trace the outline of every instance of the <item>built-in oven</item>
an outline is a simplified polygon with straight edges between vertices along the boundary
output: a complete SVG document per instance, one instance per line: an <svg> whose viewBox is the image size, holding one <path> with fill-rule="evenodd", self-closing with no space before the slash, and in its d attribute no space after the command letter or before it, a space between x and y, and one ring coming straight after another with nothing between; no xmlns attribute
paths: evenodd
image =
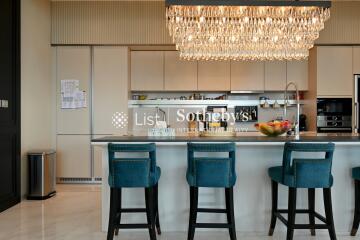
<svg viewBox="0 0 360 240"><path fill-rule="evenodd" d="M352 98L317 98L317 132L352 132Z"/></svg>

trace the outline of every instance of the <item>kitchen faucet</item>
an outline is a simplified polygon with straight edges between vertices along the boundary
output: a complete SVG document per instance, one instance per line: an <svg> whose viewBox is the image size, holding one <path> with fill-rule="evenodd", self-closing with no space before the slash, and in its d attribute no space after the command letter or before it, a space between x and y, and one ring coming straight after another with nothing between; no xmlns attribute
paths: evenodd
<svg viewBox="0 0 360 240"><path fill-rule="evenodd" d="M296 114L295 131L295 135L296 139L298 139L300 134L299 126L300 106L300 101L298 89L297 84L293 82L289 82L286 86L285 88L284 97L284 120L286 120L287 114L288 95L288 93L287 95L288 89L291 85L294 86L296 93L296 100L297 110Z"/></svg>
<svg viewBox="0 0 360 240"><path fill-rule="evenodd" d="M163 122L165 122L167 126L167 123L166 112L162 109L158 107L156 107L156 116L159 116L159 112L161 112L163 115ZM157 122L157 117L156 120Z"/></svg>

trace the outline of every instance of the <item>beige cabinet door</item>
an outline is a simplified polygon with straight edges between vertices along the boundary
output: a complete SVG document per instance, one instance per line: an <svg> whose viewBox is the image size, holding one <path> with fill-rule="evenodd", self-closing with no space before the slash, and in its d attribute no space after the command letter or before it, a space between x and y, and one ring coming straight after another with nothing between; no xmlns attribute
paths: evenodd
<svg viewBox="0 0 360 240"><path fill-rule="evenodd" d="M91 178L91 156L90 135L57 135L57 178Z"/></svg>
<svg viewBox="0 0 360 240"><path fill-rule="evenodd" d="M230 91L230 61L198 61L198 90L205 91Z"/></svg>
<svg viewBox="0 0 360 240"><path fill-rule="evenodd" d="M90 94L91 62L90 47L57 47L56 52L56 79L57 119L57 134L90 134L90 119L89 104ZM62 109L61 102L61 80L79 80L79 89L86 92L87 107L78 109Z"/></svg>
<svg viewBox="0 0 360 240"><path fill-rule="evenodd" d="M264 62L245 62L231 61L231 91L264 91L265 83L265 79L264 74L265 66Z"/></svg>
<svg viewBox="0 0 360 240"><path fill-rule="evenodd" d="M165 51L165 90L172 91L192 91L197 89L197 61L180 60L178 51Z"/></svg>
<svg viewBox="0 0 360 240"><path fill-rule="evenodd" d="M286 86L286 61L268 61L270 62L265 62L265 91L284 91L284 90Z"/></svg>
<svg viewBox="0 0 360 240"><path fill-rule="evenodd" d="M131 51L131 91L160 91L164 90L164 51Z"/></svg>
<svg viewBox="0 0 360 240"><path fill-rule="evenodd" d="M112 121L114 114L123 114L124 118L128 113L128 73L128 47L117 47L103 46L101 47L94 47L93 81L93 134L111 134L122 135L127 133L127 126L126 122L120 127L115 126ZM126 121L125 117L122 121Z"/></svg>
<svg viewBox="0 0 360 240"><path fill-rule="evenodd" d="M94 177L97 178L102 178L102 156L104 147L96 146L93 145L92 148L93 160L94 166L93 164L94 173ZM96 138L100 138L108 136L106 135L97 135L93 137ZM102 179L105 180L107 179Z"/></svg>
<svg viewBox="0 0 360 240"><path fill-rule="evenodd" d="M353 48L353 74L360 74L360 47L358 46L354 47Z"/></svg>
<svg viewBox="0 0 360 240"><path fill-rule="evenodd" d="M322 46L317 48L317 96L347 96L351 97L353 93L353 68L352 47L342 46Z"/></svg>
<svg viewBox="0 0 360 240"><path fill-rule="evenodd" d="M295 82L297 84L299 92L300 91L307 91L308 89L308 61L306 60L299 61L293 60L295 61L288 61L287 64L287 83L291 82Z"/></svg>
<svg viewBox="0 0 360 240"><path fill-rule="evenodd" d="M102 157L103 149L102 147L94 146L92 148L93 153L94 165L94 177L97 178L102 178Z"/></svg>

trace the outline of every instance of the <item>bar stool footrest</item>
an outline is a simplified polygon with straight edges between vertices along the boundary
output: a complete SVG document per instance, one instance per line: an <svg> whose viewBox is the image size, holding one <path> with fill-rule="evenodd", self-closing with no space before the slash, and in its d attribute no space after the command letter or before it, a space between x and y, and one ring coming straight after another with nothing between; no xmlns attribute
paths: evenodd
<svg viewBox="0 0 360 240"><path fill-rule="evenodd" d="M225 209L219 209L203 208L197 208L197 212L206 213L227 213L227 210Z"/></svg>
<svg viewBox="0 0 360 240"><path fill-rule="evenodd" d="M316 229L328 229L329 227L328 225L324 224L317 224L313 225L309 224L295 224L294 227L294 229L312 229L314 227Z"/></svg>
<svg viewBox="0 0 360 240"><path fill-rule="evenodd" d="M232 226L231 224L223 223L198 223L194 224L194 227L199 228L231 228Z"/></svg>
<svg viewBox="0 0 360 240"><path fill-rule="evenodd" d="M294 212L296 212L296 214L314 214L315 217L321 221L326 224L327 223L326 218L317 212L316 211L312 211L307 209L298 209ZM287 214L288 212L288 210L286 209L280 209L276 211L276 215L284 224L283 220L281 220L281 218L285 219L282 215L281 217L281 213L283 213ZM285 221L287 222L286 219Z"/></svg>
<svg viewBox="0 0 360 240"><path fill-rule="evenodd" d="M133 213L146 212L146 208L125 208L123 209L122 209L118 212L125 213Z"/></svg>
<svg viewBox="0 0 360 240"><path fill-rule="evenodd" d="M152 226L149 224L118 224L114 227L120 229L142 229L149 228Z"/></svg>

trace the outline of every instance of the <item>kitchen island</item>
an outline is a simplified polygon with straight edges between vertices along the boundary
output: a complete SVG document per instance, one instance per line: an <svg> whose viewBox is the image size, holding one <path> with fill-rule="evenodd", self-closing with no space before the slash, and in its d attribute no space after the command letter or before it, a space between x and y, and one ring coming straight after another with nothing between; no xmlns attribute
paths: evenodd
<svg viewBox="0 0 360 240"><path fill-rule="evenodd" d="M237 147L236 152L236 160L237 182L234 188L234 196L236 225L237 231L253 233L266 234L270 223L271 195L270 179L267 174L267 169L272 166L281 165L282 161L283 146L286 141L307 142L334 142L336 145L333 164L334 185L332 189L335 226L338 234L346 234L350 232L354 210L354 192L353 181L351 177L351 167L360 166L360 137L356 134L321 134L309 133L301 135L299 139L283 136L274 138L248 133L241 136L231 137L191 137L187 136L171 137L123 136L111 136L93 140L91 144L103 148L102 163L103 171L102 194L102 230L107 231L109 200L109 189L107 181L108 171L108 162L107 143L147 143L154 142L157 146L157 164L162 168L162 174L159 183L159 210L160 220L163 231L187 231L189 208L189 189L185 177L187 165L187 142L235 142ZM201 189L199 196L199 206L208 207L223 207L225 203L223 189ZM127 207L144 207L143 189L125 189L123 196L123 204ZM211 215L205 215L199 214L199 221L221 222L226 220L225 216L217 214ZM279 186L279 208L287 208L287 188ZM129 214L124 216L121 221L136 222L147 221L144 214ZM298 195L297 207L302 208L307 208L307 191L300 189ZM322 191L316 190L316 207L319 212L323 213ZM300 223L308 221L308 217L304 215L296 215L296 221ZM282 224L278 224L277 231L282 231L286 229ZM304 232L300 230L299 234L308 234L308 230Z"/></svg>

